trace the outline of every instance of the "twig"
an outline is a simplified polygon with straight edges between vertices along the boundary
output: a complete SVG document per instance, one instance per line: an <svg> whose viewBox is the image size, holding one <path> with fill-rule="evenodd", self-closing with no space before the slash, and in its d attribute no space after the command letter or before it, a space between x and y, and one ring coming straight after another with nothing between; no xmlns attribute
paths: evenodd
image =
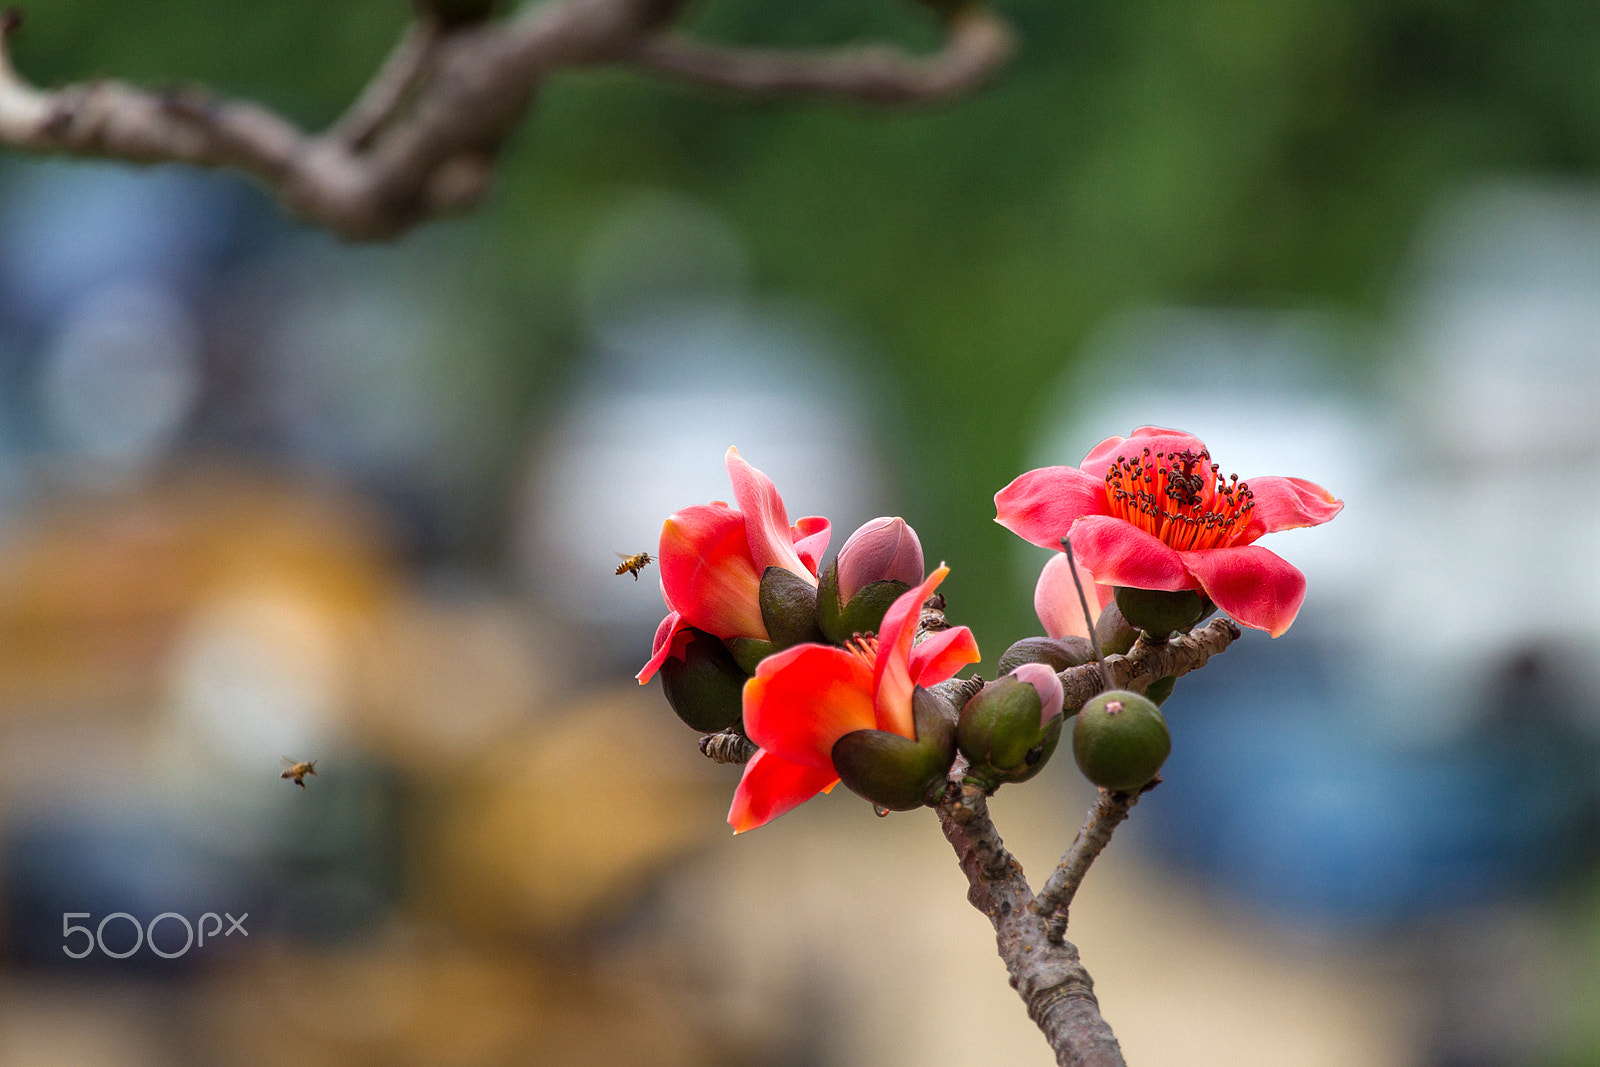
<svg viewBox="0 0 1600 1067"><path fill-rule="evenodd" d="M546 0L525 6L515 17L446 30L424 21L410 28L341 121L315 136L259 105L187 93L177 107L170 96L114 81L96 81L45 92L28 84L13 68L3 42L17 26L13 16L0 25L0 145L37 153L93 156L142 163L174 161L246 171L262 181L295 215L350 239L391 238L435 215L478 203L490 188L495 157L522 119L539 88L559 69L615 63L748 94L786 93L839 97L874 103L906 103L951 98L977 86L1003 66L1013 51L1011 31L996 14L976 10L951 19L942 49L923 57L885 48L792 52L719 46L695 42L669 28L686 0Z"/></svg>
<svg viewBox="0 0 1600 1067"><path fill-rule="evenodd" d="M1083 826L1034 903L1035 912L1047 921L1049 941L1062 943L1068 923L1068 909L1091 865L1110 841L1116 827L1125 819L1140 796L1160 782L1159 777L1136 793L1113 792L1101 788Z"/></svg>
<svg viewBox="0 0 1600 1067"><path fill-rule="evenodd" d="M1058 673L1063 685L1066 709L1078 709L1093 696L1110 688L1121 688L1142 692L1153 682L1169 676L1180 676L1203 667L1210 657L1223 651L1242 635L1240 629L1230 619L1220 618L1162 644L1150 644L1141 638L1125 657L1117 654L1105 658L1105 667L1109 683L1095 663L1069 668Z"/></svg>

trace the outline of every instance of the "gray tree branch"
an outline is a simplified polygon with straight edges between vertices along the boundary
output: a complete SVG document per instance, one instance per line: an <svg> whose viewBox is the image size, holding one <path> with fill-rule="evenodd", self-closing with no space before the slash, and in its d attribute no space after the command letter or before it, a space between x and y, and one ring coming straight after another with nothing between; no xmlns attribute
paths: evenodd
<svg viewBox="0 0 1600 1067"><path fill-rule="evenodd" d="M412 25L346 115L323 133L312 135L258 104L220 99L202 90L163 94L107 79L46 91L30 85L15 69L4 46L19 21L10 14L0 24L0 144L29 152L91 156L141 163L171 161L241 170L258 178L298 217L353 240L394 237L431 216L476 205L490 188L495 158L552 72L569 67L617 64L748 94L788 93L841 97L878 104L942 100L975 88L1002 67L1013 51L1013 35L1000 17L980 9L959 14L949 22L944 47L929 56L915 56L887 47L798 52L724 47L697 42L669 28L685 0L546 0L525 6L512 18L447 29L426 19Z"/></svg>

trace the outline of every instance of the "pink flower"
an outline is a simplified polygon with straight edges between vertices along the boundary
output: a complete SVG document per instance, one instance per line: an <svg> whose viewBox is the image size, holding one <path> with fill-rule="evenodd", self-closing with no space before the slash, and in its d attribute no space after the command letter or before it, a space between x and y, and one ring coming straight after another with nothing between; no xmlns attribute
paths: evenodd
<svg viewBox="0 0 1600 1067"><path fill-rule="evenodd" d="M845 648L816 644L800 644L765 658L743 690L744 722L748 735L761 749L746 766L727 820L737 833L758 827L838 783L831 750L840 737L857 730L876 729L916 740L912 703L913 688L934 686L980 658L975 640L966 626L939 632L912 647L922 604L949 572L942 566L920 584L898 597L885 615L879 637L856 640Z"/></svg>
<svg viewBox="0 0 1600 1067"><path fill-rule="evenodd" d="M791 527L784 504L772 481L729 447L725 460L738 510L721 501L684 508L665 520L657 554L662 591L668 610L655 635L652 657L636 676L642 685L651 679L669 654L681 654L686 640L673 641L690 626L723 638L769 639L758 600L761 578L768 567L782 567L816 586L819 560L826 548L832 527L821 517L802 518Z"/></svg>
<svg viewBox="0 0 1600 1067"><path fill-rule="evenodd" d="M1264 534L1328 522L1344 505L1316 483L1288 477L1222 478L1203 443L1191 434L1144 426L1127 438L1110 437L1094 448L1078 468L1060 466L1028 471L995 495L997 522L1036 545L1058 549L1060 537L1068 536L1079 562L1104 585L1168 591L1200 590L1238 622L1279 636L1290 627L1305 596L1305 576L1275 554L1252 543Z"/></svg>
<svg viewBox="0 0 1600 1067"><path fill-rule="evenodd" d="M1086 620L1066 554L1058 551L1046 563L1037 582L1034 597L1035 610L1048 635L1053 638L1072 636L1087 638L1102 609L1113 599L1114 591L1111 586L1095 584L1094 576L1080 563L1077 570L1092 617Z"/></svg>

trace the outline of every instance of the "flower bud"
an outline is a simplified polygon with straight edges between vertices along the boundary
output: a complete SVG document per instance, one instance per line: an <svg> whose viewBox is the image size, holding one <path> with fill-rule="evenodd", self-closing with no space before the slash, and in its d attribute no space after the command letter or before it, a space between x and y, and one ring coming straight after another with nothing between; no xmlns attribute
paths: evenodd
<svg viewBox="0 0 1600 1067"><path fill-rule="evenodd" d="M1048 665L1028 662L1007 675L985 686L962 710L957 727L957 743L969 764L969 774L992 788L1002 783L1026 781L1041 770L1057 745L1061 733L1063 690L1058 676Z"/></svg>
<svg viewBox="0 0 1600 1067"><path fill-rule="evenodd" d="M1145 696L1159 706L1163 705L1171 694L1177 680L1177 675L1170 675L1152 682L1147 686Z"/></svg>
<svg viewBox="0 0 1600 1067"><path fill-rule="evenodd" d="M1139 635L1139 631L1128 623L1114 600L1104 607L1096 623L1095 634L1105 655L1125 654L1132 648Z"/></svg>
<svg viewBox="0 0 1600 1067"><path fill-rule="evenodd" d="M782 567L768 566L760 582L758 598L763 623L775 648L780 650L796 644L824 640L818 627L817 610L818 600L817 589L805 579Z"/></svg>
<svg viewBox="0 0 1600 1067"><path fill-rule="evenodd" d="M1143 631L1156 641L1163 641L1173 632L1186 633L1215 610L1215 605L1203 594L1192 590L1172 591L1152 590L1118 587L1115 592L1115 604L1131 626Z"/></svg>
<svg viewBox="0 0 1600 1067"><path fill-rule="evenodd" d="M899 517L879 517L861 526L846 541L837 556L839 602L846 605L867 585L882 580L902 582L908 588L921 582L924 576L924 555L915 531Z"/></svg>
<svg viewBox="0 0 1600 1067"><path fill-rule="evenodd" d="M871 729L857 730L839 737L830 752L835 772L849 789L880 807L891 810L909 810L928 803L949 770L955 755L955 730L953 710L946 701L919 687L912 692L913 716L917 737L914 741L894 732Z"/></svg>
<svg viewBox="0 0 1600 1067"><path fill-rule="evenodd" d="M881 579L869 583L855 592L848 602L842 602L839 595L839 563L837 557L821 575L817 594L817 611L819 628L828 641L842 645L857 633L877 633L881 627L883 619L892 603L911 586L896 579Z"/></svg>
<svg viewBox="0 0 1600 1067"><path fill-rule="evenodd" d="M1073 746L1075 758L1084 775L1096 785L1112 791L1131 793L1142 788L1155 778L1172 748L1166 723L1155 703L1140 694L1124 690L1110 690L1091 698L1078 713L1073 732Z"/></svg>
<svg viewBox="0 0 1600 1067"><path fill-rule="evenodd" d="M998 661L997 673L1002 676L1010 673L1025 663L1037 663L1046 665L1055 671L1059 671L1093 662L1093 651L1089 641L1083 638L1074 636L1054 638L1040 636L1021 639L1008 648Z"/></svg>
<svg viewBox="0 0 1600 1067"><path fill-rule="evenodd" d="M673 639L684 644L681 657L677 649L664 660L659 671L667 699L680 718L694 729L708 733L725 729L741 721L742 689L747 676L720 640L710 633L696 629L686 629Z"/></svg>

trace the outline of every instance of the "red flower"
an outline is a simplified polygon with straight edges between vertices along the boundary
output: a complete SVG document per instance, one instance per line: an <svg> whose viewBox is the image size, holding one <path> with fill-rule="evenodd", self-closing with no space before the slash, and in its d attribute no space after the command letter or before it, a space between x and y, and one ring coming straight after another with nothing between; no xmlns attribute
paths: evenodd
<svg viewBox="0 0 1600 1067"><path fill-rule="evenodd" d="M816 585L819 559L826 548L832 527L822 517L805 517L791 527L783 502L771 480L729 447L725 460L739 511L720 501L683 508L664 522L657 555L663 597L669 610L655 634L652 657L636 676L641 684L648 682L675 647L674 638L692 626L720 637L769 639L757 599L762 575L769 566L782 567ZM680 656L687 636L675 643Z"/></svg>
<svg viewBox="0 0 1600 1067"><path fill-rule="evenodd" d="M761 749L746 766L727 820L737 833L758 827L839 783L830 755L837 739L856 730L878 729L916 740L912 708L912 689L937 685L980 657L974 637L966 626L941 631L912 647L922 604L949 572L942 566L919 585L898 597L885 615L880 636L853 641L845 648L815 644L800 644L763 659L743 690L744 722L748 735Z"/></svg>
<svg viewBox="0 0 1600 1067"><path fill-rule="evenodd" d="M1252 543L1264 534L1327 522L1344 504L1315 483L1287 477L1222 478L1203 443L1190 434L1144 426L1127 439L1111 436L1093 449L1079 468L1057 466L1026 472L996 495L997 522L1036 545L1058 549L1060 537L1068 535L1077 558L1102 584L1153 590L1200 590L1238 622L1279 636L1290 627L1305 596L1305 576L1278 556Z"/></svg>
<svg viewBox="0 0 1600 1067"><path fill-rule="evenodd" d="M1078 564L1078 580L1082 584L1092 618L1085 619L1071 565L1064 553L1056 552L1046 563L1037 582L1034 597L1035 610L1048 635L1053 638L1072 636L1087 638L1104 607L1111 602L1114 592L1112 587L1095 583L1094 577L1082 564Z"/></svg>

